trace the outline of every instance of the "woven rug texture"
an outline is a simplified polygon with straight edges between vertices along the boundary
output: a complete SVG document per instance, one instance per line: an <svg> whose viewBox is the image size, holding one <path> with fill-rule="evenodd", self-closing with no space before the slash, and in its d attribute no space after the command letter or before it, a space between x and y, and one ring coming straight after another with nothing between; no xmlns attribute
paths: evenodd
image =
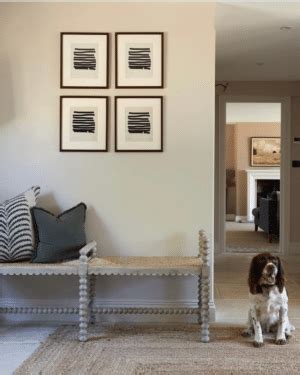
<svg viewBox="0 0 300 375"><path fill-rule="evenodd" d="M211 343L205 344L200 342L199 326L194 324L189 325L163 326L94 326L90 329L88 342L82 343L77 341L77 326L61 326L15 371L14 375L103 375L154 375L172 374L176 375L219 374L300 374L300 343L296 333L287 345L281 346L275 345L273 337L266 338L264 348L254 348L250 339L241 338L241 328L215 327L211 329Z"/></svg>

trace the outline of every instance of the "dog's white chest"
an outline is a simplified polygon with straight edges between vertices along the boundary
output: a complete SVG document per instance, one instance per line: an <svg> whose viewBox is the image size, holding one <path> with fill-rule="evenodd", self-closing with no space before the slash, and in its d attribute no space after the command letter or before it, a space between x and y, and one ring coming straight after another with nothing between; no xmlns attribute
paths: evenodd
<svg viewBox="0 0 300 375"><path fill-rule="evenodd" d="M281 306L287 302L287 298L285 289L281 294L276 286L271 289L270 288L269 293L263 294L258 294L251 297L253 298L252 302L255 307L258 320L263 324L272 325L277 323L279 318L279 313Z"/></svg>

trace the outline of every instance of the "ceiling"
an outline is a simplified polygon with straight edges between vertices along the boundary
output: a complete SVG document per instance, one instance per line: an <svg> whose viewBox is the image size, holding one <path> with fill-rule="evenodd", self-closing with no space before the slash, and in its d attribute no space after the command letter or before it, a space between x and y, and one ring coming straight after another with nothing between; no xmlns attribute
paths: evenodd
<svg viewBox="0 0 300 375"><path fill-rule="evenodd" d="M216 5L216 79L220 81L243 81L280 80L291 81L300 80L300 3L290 3L277 1L269 3L220 3ZM292 27L290 30L280 30L284 26Z"/></svg>

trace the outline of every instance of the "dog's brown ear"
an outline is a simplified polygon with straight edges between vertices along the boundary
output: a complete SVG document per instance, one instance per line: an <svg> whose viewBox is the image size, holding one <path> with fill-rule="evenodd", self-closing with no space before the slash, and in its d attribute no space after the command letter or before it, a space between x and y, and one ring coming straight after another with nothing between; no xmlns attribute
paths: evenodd
<svg viewBox="0 0 300 375"><path fill-rule="evenodd" d="M280 293L282 293L285 283L284 271L282 263L279 257L277 257L278 265L278 270L276 278L276 285L278 288Z"/></svg>
<svg viewBox="0 0 300 375"><path fill-rule="evenodd" d="M261 276L259 270L257 257L254 257L251 262L250 268L249 270L248 283L250 291L251 294L255 294L262 293L262 289L260 285L259 284L259 280Z"/></svg>

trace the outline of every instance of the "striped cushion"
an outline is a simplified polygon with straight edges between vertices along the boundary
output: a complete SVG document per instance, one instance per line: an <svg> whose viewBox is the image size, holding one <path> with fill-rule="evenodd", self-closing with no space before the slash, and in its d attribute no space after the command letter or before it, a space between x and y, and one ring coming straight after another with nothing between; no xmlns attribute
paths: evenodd
<svg viewBox="0 0 300 375"><path fill-rule="evenodd" d="M26 192L6 201L0 205L0 262L11 262L31 259L33 253L34 241L31 214L30 209L36 205L40 191L40 187L34 186Z"/></svg>

